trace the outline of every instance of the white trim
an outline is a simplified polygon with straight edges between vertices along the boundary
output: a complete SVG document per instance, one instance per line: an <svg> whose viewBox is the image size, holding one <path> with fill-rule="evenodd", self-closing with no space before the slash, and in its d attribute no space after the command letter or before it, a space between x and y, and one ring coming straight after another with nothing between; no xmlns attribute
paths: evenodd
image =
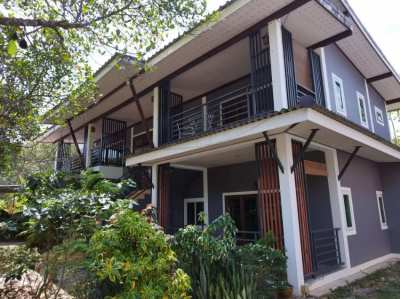
<svg viewBox="0 0 400 299"><path fill-rule="evenodd" d="M151 191L151 202L152 206L156 208L157 206L158 188L158 165L156 164L154 165L152 165L152 173L151 171L152 177L152 181L153 187Z"/></svg>
<svg viewBox="0 0 400 299"><path fill-rule="evenodd" d="M370 98L369 87L366 79L364 79L364 83L366 91L367 100L368 102L368 106L370 117L371 126L372 132L375 132L374 118L373 117L372 111L372 107Z"/></svg>
<svg viewBox="0 0 400 299"><path fill-rule="evenodd" d="M301 245L298 214L294 174L291 172L290 168L293 163L292 146L292 140L288 134L281 134L276 136L276 150L285 172L279 171L279 178L281 198L281 206L285 248L287 257L287 269L288 281L293 287L294 295L301 295L302 289L304 285L304 277Z"/></svg>
<svg viewBox="0 0 400 299"><path fill-rule="evenodd" d="M358 108L360 120L361 125L368 129L369 129L367 107L366 101L364 96L361 92L357 91L356 90L356 95ZM362 109L360 104L360 100L362 102L364 107L364 111L365 121L363 121L362 113Z"/></svg>
<svg viewBox="0 0 400 299"><path fill-rule="evenodd" d="M208 182L208 169L205 167L176 164L170 164L170 166L175 168L182 169L193 170L200 171L202 172L203 180L203 192L204 204L205 220L205 224L208 225L209 223L209 203Z"/></svg>
<svg viewBox="0 0 400 299"><path fill-rule="evenodd" d="M228 196L232 196L249 195L254 195L258 194L258 191L244 191L240 192L226 192L222 193L222 202L223 210L222 208L223 214L226 214L226 209L225 198Z"/></svg>
<svg viewBox="0 0 400 299"><path fill-rule="evenodd" d="M205 201L204 197L200 197L202 198L184 198L184 224L185 226L188 225L187 222L187 207L188 203L197 203L202 202L203 204L203 209L205 210ZM207 218L204 220L208 219L208 216L204 217ZM195 212L197 212L196 210ZM205 213L205 211L203 212Z"/></svg>
<svg viewBox="0 0 400 299"><path fill-rule="evenodd" d="M342 201L341 202L342 212L345 218L346 222L346 227L345 225L347 236L357 235L355 234L357 234L355 217L353 203L351 188L347 187L341 187L341 197ZM347 197L349 201L350 215L351 219L352 227L348 227L347 222L347 215L345 206L344 201L344 195L347 195Z"/></svg>
<svg viewBox="0 0 400 299"><path fill-rule="evenodd" d="M331 117L310 108L303 108L290 112L286 113L228 130L189 141L173 145L160 149L134 156L128 157L126 162L128 166L140 164L147 165L178 161L190 157L194 157L215 151L225 151L227 146L231 148L246 143L253 143L257 140L263 140L262 133L267 130L272 135L280 133L294 123L311 122L315 125L331 130L335 130L336 134L343 136L363 145L367 148L371 148L384 154L394 161L400 160L400 152L392 147L381 142Z"/></svg>
<svg viewBox="0 0 400 299"><path fill-rule="evenodd" d="M381 229L384 230L388 229L387 217L385 205L384 201L383 192L381 191L376 191L376 196L378 208L379 218ZM382 201L382 202L383 212L379 203L379 199L383 200ZM382 221L382 216L384 216L385 220L385 222Z"/></svg>
<svg viewBox="0 0 400 299"><path fill-rule="evenodd" d="M344 87L343 80L338 76L334 73L332 73L332 83L334 95L334 98L336 106L336 112L343 115L343 116L347 116L347 112L346 103L344 92ZM336 86L337 82L340 86L340 98L342 99L343 109L340 106L341 103L338 102L338 96Z"/></svg>
<svg viewBox="0 0 400 299"><path fill-rule="evenodd" d="M382 126L385 126L384 117L383 111L378 107L376 106L374 106L375 118L376 122ZM378 113L381 114L382 118L382 120L379 120L378 115Z"/></svg>
<svg viewBox="0 0 400 299"><path fill-rule="evenodd" d="M158 130L159 118L158 120L159 112L159 99L160 89L159 87L155 87L153 91L153 144L156 149L158 146L159 133Z"/></svg>
<svg viewBox="0 0 400 299"><path fill-rule="evenodd" d="M339 280L355 274L363 272L369 268L382 263L395 259L400 259L400 254L391 253L386 255L382 256L351 268L341 270L325 276L321 276L307 286L308 290L312 292L312 291L325 286Z"/></svg>
<svg viewBox="0 0 400 299"><path fill-rule="evenodd" d="M284 55L283 51L282 30L282 25L280 19L272 21L268 24L268 28L270 51L271 70L272 78L273 95L274 103L274 110L277 111L288 108L287 92L286 87L286 83Z"/></svg>
<svg viewBox="0 0 400 299"><path fill-rule="evenodd" d="M328 76L328 72L326 63L325 48L321 48L319 49L321 61L321 66L323 78L323 82L325 95L325 98L327 109L332 111L332 106L330 93Z"/></svg>

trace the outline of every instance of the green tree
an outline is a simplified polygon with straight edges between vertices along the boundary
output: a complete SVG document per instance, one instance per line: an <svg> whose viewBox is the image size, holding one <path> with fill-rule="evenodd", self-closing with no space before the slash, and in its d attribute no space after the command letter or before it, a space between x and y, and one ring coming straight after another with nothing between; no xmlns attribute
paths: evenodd
<svg viewBox="0 0 400 299"><path fill-rule="evenodd" d="M40 133L40 124L50 108L58 107L58 118L63 115L72 115L94 100L96 87L87 58L96 53L104 56L105 52L115 52L131 55L133 61L142 61L145 54L157 49L168 37L168 31L186 29L201 18L205 11L205 0L57 0L0 0L0 167L6 167L16 144L32 139Z"/></svg>

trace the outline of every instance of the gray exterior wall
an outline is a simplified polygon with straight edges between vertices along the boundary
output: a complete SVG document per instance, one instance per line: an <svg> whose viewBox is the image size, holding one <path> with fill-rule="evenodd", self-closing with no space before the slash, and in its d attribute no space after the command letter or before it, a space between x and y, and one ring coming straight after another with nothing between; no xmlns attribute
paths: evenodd
<svg viewBox="0 0 400 299"><path fill-rule="evenodd" d="M391 243L389 230L382 230L380 224L378 207L376 197L376 191L383 191L383 186L380 174L380 166L376 163L356 156L341 179L341 186L351 188L357 234L349 237L348 236L351 266L355 266L368 261L385 255L391 252ZM338 151L338 160L340 169L344 166L350 154Z"/></svg>
<svg viewBox="0 0 400 299"><path fill-rule="evenodd" d="M386 112L386 109L384 99L377 93L375 89L369 86L368 89L369 89L369 93L371 105L371 109L373 121L374 123L375 133L380 136L388 140L390 140L390 130L388 120L388 116ZM382 110L384 118L384 121L385 125L383 126L377 122L375 112L375 106Z"/></svg>
<svg viewBox="0 0 400 299"><path fill-rule="evenodd" d="M337 112L334 94L334 89L332 77L332 73L333 73L342 79L347 113L347 118L356 124L361 125L358 105L357 100L357 91L364 95L367 107L368 128L372 131L371 121L373 120L376 131L374 132L380 136L389 140L390 138L390 133L387 121L387 117L384 104L384 100L379 96L373 88L369 87L370 99L371 102L372 120L369 114L367 92L365 86L365 79L357 69L353 65L342 53L337 47L336 45L331 45L325 48L326 65L328 78L328 84L331 106L333 111ZM375 105L381 109L384 113L385 121L385 127L376 123L374 108Z"/></svg>
<svg viewBox="0 0 400 299"><path fill-rule="evenodd" d="M223 193L230 192L257 191L257 171L256 162L248 162L244 163L220 167L210 168L208 170L208 175L209 219L211 222L223 213Z"/></svg>
<svg viewBox="0 0 400 299"><path fill-rule="evenodd" d="M400 163L383 163L380 168L381 172L381 176L383 184L383 195L387 217L390 237L391 238L392 252L396 253L400 253Z"/></svg>
<svg viewBox="0 0 400 299"><path fill-rule="evenodd" d="M184 198L196 198L203 197L203 185L202 172L198 171L182 169L172 168L172 174L170 178L170 207L169 209L170 213L169 217L170 223L170 228L174 230L180 228L184 226Z"/></svg>

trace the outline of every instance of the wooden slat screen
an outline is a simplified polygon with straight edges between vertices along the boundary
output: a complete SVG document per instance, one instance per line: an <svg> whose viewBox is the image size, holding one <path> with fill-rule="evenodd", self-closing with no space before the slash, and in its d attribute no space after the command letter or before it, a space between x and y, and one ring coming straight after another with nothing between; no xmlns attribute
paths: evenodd
<svg viewBox="0 0 400 299"><path fill-rule="evenodd" d="M303 269L305 276L313 272L312 256L310 238L309 217L308 210L308 204L304 164L304 160L301 160L297 165L294 171L295 182L297 202L300 233L301 245L302 251ZM300 142L292 141L293 158L295 159L302 150L302 145Z"/></svg>
<svg viewBox="0 0 400 299"><path fill-rule="evenodd" d="M159 225L163 227L164 229L168 229L169 223L170 223L169 219L170 211L169 212L170 206L169 202L170 200L170 174L171 170L168 164L160 165L158 169L158 217Z"/></svg>
<svg viewBox="0 0 400 299"><path fill-rule="evenodd" d="M169 81L165 81L160 85L159 90L160 91L159 98L159 145L166 144L169 140L169 124L170 96L171 92L170 91L170 83Z"/></svg>
<svg viewBox="0 0 400 299"><path fill-rule="evenodd" d="M315 100L316 104L320 105L325 107L325 98L323 82L321 67L321 65L320 56L312 50L310 48L309 53L310 61L313 80L313 87L315 95Z"/></svg>
<svg viewBox="0 0 400 299"><path fill-rule="evenodd" d="M256 146L256 158L258 166L258 201L260 229L262 235L264 235L268 232L272 232L276 242L276 249L284 249L284 240L282 219L280 190L278 168L276 160L273 159L273 156L269 148L266 143L258 143Z"/></svg>
<svg viewBox="0 0 400 299"><path fill-rule="evenodd" d="M270 58L269 47L267 40L268 36L267 31L261 33L261 29L252 33L249 38L250 44L251 79L252 90L254 102L254 113L257 114L273 111L274 109L272 85L272 78Z"/></svg>
<svg viewBox="0 0 400 299"><path fill-rule="evenodd" d="M282 37L284 57L285 66L286 82L287 96L288 104L288 108L297 106L297 85L295 73L295 67L294 60L293 47L292 36L290 32L283 27L282 28Z"/></svg>

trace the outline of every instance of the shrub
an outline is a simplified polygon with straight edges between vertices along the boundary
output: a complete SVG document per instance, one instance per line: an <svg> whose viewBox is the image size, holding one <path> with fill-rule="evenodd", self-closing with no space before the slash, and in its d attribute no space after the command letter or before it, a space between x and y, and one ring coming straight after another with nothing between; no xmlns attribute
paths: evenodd
<svg viewBox="0 0 400 299"><path fill-rule="evenodd" d="M167 241L166 236L163 232L155 230L145 217L136 212L130 211L124 211L117 216L115 223L96 232L91 239L89 246L90 270L97 275L102 282L111 286L111 292L107 295L119 298L189 298L190 282L189 276L182 269L176 269L176 256Z"/></svg>
<svg viewBox="0 0 400 299"><path fill-rule="evenodd" d="M25 190L21 195L25 198L27 203L23 214L30 219L27 223L28 229L24 232L27 237L27 244L31 247L37 247L43 251L47 251L57 244L61 244L65 240L73 237L79 239L89 240L93 234L98 224L102 223L118 210L122 206L128 207L128 201L119 200L123 195L123 189L127 186L134 186L133 182L115 183L103 179L99 173L89 172L79 175L73 176L61 173L57 173L39 174L32 177L28 180Z"/></svg>
<svg viewBox="0 0 400 299"><path fill-rule="evenodd" d="M277 287L286 281L286 257L281 251L273 249L270 242L265 239L253 244L237 246L235 237L237 229L230 215L225 215L218 218L203 230L195 226L188 226L178 231L173 241L173 249L177 253L178 263L191 277L194 297L199 299L236 298L269 298L273 296Z"/></svg>

